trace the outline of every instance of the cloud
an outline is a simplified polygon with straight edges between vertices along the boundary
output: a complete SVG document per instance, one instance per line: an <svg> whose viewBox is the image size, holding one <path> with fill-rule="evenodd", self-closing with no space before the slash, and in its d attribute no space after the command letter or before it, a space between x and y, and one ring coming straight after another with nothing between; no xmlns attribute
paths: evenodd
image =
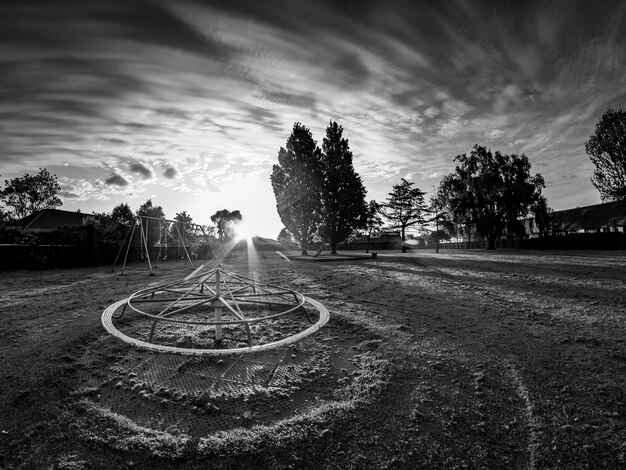
<svg viewBox="0 0 626 470"><path fill-rule="evenodd" d="M431 106L424 111L424 115L428 117L428 118L432 118L440 114L440 110L437 107Z"/></svg>
<svg viewBox="0 0 626 470"><path fill-rule="evenodd" d="M134 162L130 164L129 168L131 172L139 174L143 179L148 179L152 178L153 174L152 170L147 167L143 164L139 162Z"/></svg>
<svg viewBox="0 0 626 470"><path fill-rule="evenodd" d="M172 179L175 178L177 174L177 170L173 167L171 166L167 166L163 173L163 176L168 179Z"/></svg>
<svg viewBox="0 0 626 470"><path fill-rule="evenodd" d="M119 175L115 174L113 174L106 179L105 182L106 185L121 186L127 186L129 183L126 179Z"/></svg>
<svg viewBox="0 0 626 470"><path fill-rule="evenodd" d="M269 91L263 91L263 99L273 104L287 107L306 108L310 109L315 107L316 101L314 97L303 93L291 93L283 91Z"/></svg>
<svg viewBox="0 0 626 470"><path fill-rule="evenodd" d="M447 121L443 122L439 129L439 134L441 137L448 138L454 137L462 133L466 130L466 122L458 117L455 117Z"/></svg>
<svg viewBox="0 0 626 470"><path fill-rule="evenodd" d="M489 138L492 139L498 138L499 137L504 134L504 131L500 129L492 129L494 130L486 131L484 135Z"/></svg>
<svg viewBox="0 0 626 470"><path fill-rule="evenodd" d="M61 190L63 191L59 191L58 196L65 199L79 199L80 197L80 195L79 194L68 191L67 191Z"/></svg>
<svg viewBox="0 0 626 470"><path fill-rule="evenodd" d="M361 162L360 166L362 169L360 173L365 177L374 177L388 181L393 180L401 171L401 167L397 164L400 162L375 161L370 162Z"/></svg>

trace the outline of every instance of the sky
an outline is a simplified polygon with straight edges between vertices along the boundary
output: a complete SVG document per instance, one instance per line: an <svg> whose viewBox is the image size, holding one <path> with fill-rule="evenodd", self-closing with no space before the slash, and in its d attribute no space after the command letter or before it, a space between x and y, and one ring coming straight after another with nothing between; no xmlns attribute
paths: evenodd
<svg viewBox="0 0 626 470"><path fill-rule="evenodd" d="M555 211L602 202L590 179L594 169L583 147L605 109L626 107L626 1L490 1L274 0L270 1L2 0L0 7L0 171L1 181L45 168L58 176L64 210L107 212L123 201L135 210L148 199L163 208L168 219L185 210L197 223L210 224L210 216L219 209L241 210L250 232L275 238L281 228L270 181L271 170L296 121L310 128L320 146L331 119L342 125L354 156L354 165L368 191L367 198L382 201L402 177L429 193L454 167L454 158L478 144L506 153L526 154L533 170L545 176L547 202Z"/></svg>

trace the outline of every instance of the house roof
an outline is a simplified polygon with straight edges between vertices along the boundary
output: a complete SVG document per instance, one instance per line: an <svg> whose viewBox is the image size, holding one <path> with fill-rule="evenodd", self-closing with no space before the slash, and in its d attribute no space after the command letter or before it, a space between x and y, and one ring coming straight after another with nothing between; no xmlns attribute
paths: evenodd
<svg viewBox="0 0 626 470"><path fill-rule="evenodd" d="M553 229L570 230L577 230L589 228L596 228L616 225L621 226L626 225L626 205L622 202L612 202L601 204L581 207L560 211L556 211L552 213L550 223Z"/></svg>
<svg viewBox="0 0 626 470"><path fill-rule="evenodd" d="M46 209L37 211L30 215L15 222L14 227L24 231L38 231L55 230L62 226L69 227L78 227L83 225L83 220L91 215L77 212L73 212L55 209Z"/></svg>

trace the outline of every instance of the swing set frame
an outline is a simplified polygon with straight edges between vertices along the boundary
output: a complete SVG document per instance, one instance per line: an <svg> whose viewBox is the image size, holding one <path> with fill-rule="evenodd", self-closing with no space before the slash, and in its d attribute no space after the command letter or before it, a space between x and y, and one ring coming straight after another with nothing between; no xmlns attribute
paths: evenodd
<svg viewBox="0 0 626 470"><path fill-rule="evenodd" d="M126 266L135 231L139 228L140 232L140 250L141 254L147 261L150 276L155 276L154 270L157 266L158 261L161 256L161 249L165 246L167 258L167 246L168 230L171 225L175 227L179 242L179 248L181 243L186 258L189 263L191 268L195 268L179 226L190 227L195 231L200 230L204 238L208 238L204 226L196 224L183 222L171 219L159 218L141 215L136 217L133 223L129 228L123 240L112 267L111 271L114 272L125 246L126 247L121 270L120 275L124 275L124 270ZM150 248L148 242L148 231L151 221L159 223L159 253L154 261L150 257ZM165 243L161 243L164 239Z"/></svg>

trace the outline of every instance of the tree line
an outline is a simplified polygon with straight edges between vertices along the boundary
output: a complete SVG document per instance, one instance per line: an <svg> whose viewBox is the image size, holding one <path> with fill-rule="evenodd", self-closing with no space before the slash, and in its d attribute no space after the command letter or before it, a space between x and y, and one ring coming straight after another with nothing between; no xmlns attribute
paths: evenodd
<svg viewBox="0 0 626 470"><path fill-rule="evenodd" d="M137 218L143 218L135 239L142 237L148 247L152 248L158 243L162 246L184 246L191 250L193 256L202 257L208 256L210 240L224 243L236 237L236 225L242 221L242 213L238 210L230 211L226 209L216 211L210 218L213 225L207 226L196 224L190 214L185 211L176 213L171 221L166 219L164 210L161 206L153 205L152 200L148 199L133 213L129 205L125 203L118 204L110 213L94 213L86 220L86 224L95 227L105 245L120 246L133 225L137 223Z"/></svg>
<svg viewBox="0 0 626 470"><path fill-rule="evenodd" d="M271 176L278 214L285 226L279 237L291 234L300 244L303 256L314 239L327 240L335 254L337 245L354 233L365 233L368 238L382 227L399 230L405 252L407 231L414 227L428 228L436 240L452 236L467 236L470 241L473 234L487 240L489 249L495 249L497 240L502 237L517 238L526 235L526 222L541 233L548 231L551 211L544 195L545 181L541 173L532 174L530 161L525 154L505 154L476 144L469 154L456 155L454 171L443 177L427 204L424 198L426 193L404 178L393 186L385 201L366 201L366 191L353 166L353 155L340 125L331 120L320 150L308 127L296 122L285 146L280 148ZM596 124L595 132L585 144L585 149L595 166L592 181L604 201L618 200L626 201L626 111L609 109Z"/></svg>
<svg viewBox="0 0 626 470"><path fill-rule="evenodd" d="M473 230L489 240L489 248L495 248L495 241L505 230L512 235L523 233L522 219L532 213L542 225L547 219L547 203L541 192L545 182L539 174L531 175L529 159L524 155L505 155L476 145L469 155L460 155L455 158L457 164L454 172L444 177L429 204L424 197L426 193L404 178L392 188L385 201L366 201L366 192L360 177L353 168L353 155L343 134L343 127L331 120L320 150L308 127L296 122L285 146L278 151L278 163L274 165L271 177L278 213L286 229L298 240L304 256L315 237L329 242L332 254L336 253L337 244L343 241L352 233L363 231L369 236L383 226L399 230L405 252L407 232L411 227L438 224L452 232L456 226L463 226L468 234Z"/></svg>
<svg viewBox="0 0 626 470"><path fill-rule="evenodd" d="M512 236L523 234L524 227L521 220L532 213L543 228L547 218L547 202L540 192L545 184L540 174L531 175L529 159L524 155L505 155L476 145L469 155L460 155L455 158L457 164L454 172L444 177L429 204L424 197L426 193L404 178L392 188L385 201L366 201L366 191L353 166L353 157L341 126L331 120L320 150L308 129L300 123L295 124L284 148L279 148L278 164L274 165L271 177L279 215L287 230L297 238L304 255L315 236L329 241L332 253L336 253L336 245L356 231L365 231L368 236L383 226L399 230L405 252L407 232L412 227L439 224L450 232L458 232L454 227L463 227L469 235L474 229L479 235L488 239L490 248L495 248L495 241L505 231Z"/></svg>
<svg viewBox="0 0 626 470"><path fill-rule="evenodd" d="M171 222L166 220L163 208L153 204L150 198L133 211L127 202L118 204L109 212L93 212L83 218L83 228L58 227L52 234L25 235L15 230L2 230L2 239L4 243L16 243L37 244L41 241L47 243L76 244L80 245L86 242L86 231L90 226L98 244L106 255L115 254L121 245L126 243L134 226L135 228L132 243L137 247L144 243L151 248L160 242L160 246L185 246L201 257L208 255L208 244L210 240L225 242L236 236L236 226L244 218L239 210L232 211L225 209L216 211L210 218L212 225L202 226L195 224L190 214L185 211L176 213ZM63 204L57 194L60 189L56 176L45 169L39 169L38 174L28 174L5 181L4 188L0 189L0 228L6 228L23 218L43 209L55 209ZM142 218L142 223L138 224L138 218Z"/></svg>
<svg viewBox="0 0 626 470"><path fill-rule="evenodd" d="M10 180L5 180L4 188L0 189L0 222L14 222L43 209L56 209L63 204L57 194L61 189L56 175L50 173L46 168L40 168L38 173L33 175L28 173ZM138 217L148 217L156 219L165 219L165 213L162 207L153 205L152 200L148 199L134 213L127 203L121 203L115 206L111 212L91 213L92 219L102 221L106 219L121 226L130 227ZM242 221L242 213L238 210L231 211L223 209L215 212L210 218L214 226L207 226L206 229L210 235L215 235L219 238L231 238L235 236L234 224ZM193 219L185 210L174 216L173 220L184 226L190 226L195 225Z"/></svg>

